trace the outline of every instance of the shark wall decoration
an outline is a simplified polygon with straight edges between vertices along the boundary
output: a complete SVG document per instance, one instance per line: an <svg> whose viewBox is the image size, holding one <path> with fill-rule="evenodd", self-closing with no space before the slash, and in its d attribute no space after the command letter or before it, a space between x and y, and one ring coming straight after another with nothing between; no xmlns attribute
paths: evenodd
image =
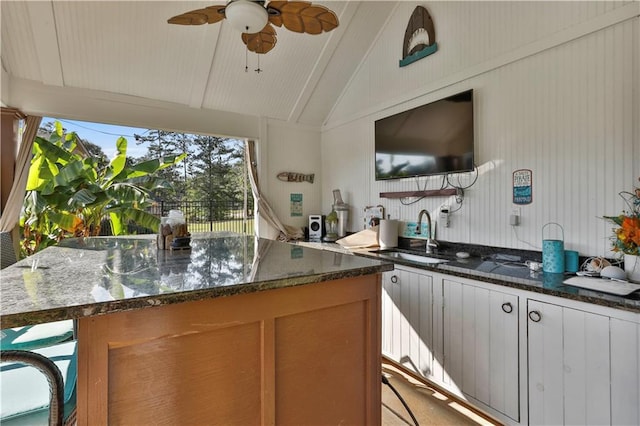
<svg viewBox="0 0 640 426"><path fill-rule="evenodd" d="M435 31L433 21L427 10L421 6L417 6L414 10L410 18L406 28L403 46L403 57L399 62L399 67L404 67L437 51L437 44L435 38Z"/></svg>

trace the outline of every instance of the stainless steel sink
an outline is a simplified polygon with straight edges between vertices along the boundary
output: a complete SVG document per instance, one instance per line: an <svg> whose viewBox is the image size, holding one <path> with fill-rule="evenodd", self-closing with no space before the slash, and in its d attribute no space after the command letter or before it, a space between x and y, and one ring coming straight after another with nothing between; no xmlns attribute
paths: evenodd
<svg viewBox="0 0 640 426"><path fill-rule="evenodd" d="M401 259L418 263L427 264L434 264L445 263L449 261L449 260L420 255L407 253L399 251L386 251L383 250L374 252L381 256L394 259Z"/></svg>

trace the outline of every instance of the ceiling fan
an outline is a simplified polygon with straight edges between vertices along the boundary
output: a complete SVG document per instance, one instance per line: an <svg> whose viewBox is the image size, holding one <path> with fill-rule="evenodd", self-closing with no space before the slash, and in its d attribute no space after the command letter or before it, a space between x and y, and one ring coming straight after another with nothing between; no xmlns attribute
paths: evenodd
<svg viewBox="0 0 640 426"><path fill-rule="evenodd" d="M274 48L277 41L274 25L279 27L283 26L289 30L297 33L318 34L333 30L339 25L337 16L334 12L323 6L304 1L275 0L271 1L257 0L230 0L224 5L214 5L201 9L197 9L173 17L168 20L169 24L190 25L212 24L225 19L236 29L242 32L242 39L248 50L260 54L265 54Z"/></svg>

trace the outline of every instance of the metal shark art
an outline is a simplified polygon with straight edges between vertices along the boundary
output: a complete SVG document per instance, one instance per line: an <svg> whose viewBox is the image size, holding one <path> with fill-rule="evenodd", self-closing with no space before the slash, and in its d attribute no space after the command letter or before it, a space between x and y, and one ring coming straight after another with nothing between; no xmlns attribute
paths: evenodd
<svg viewBox="0 0 640 426"><path fill-rule="evenodd" d="M435 31L433 21L427 10L421 6L417 6L414 10L409 20L405 33L403 48L403 57L399 62L400 67L405 66L434 53L437 51L437 44L435 38Z"/></svg>

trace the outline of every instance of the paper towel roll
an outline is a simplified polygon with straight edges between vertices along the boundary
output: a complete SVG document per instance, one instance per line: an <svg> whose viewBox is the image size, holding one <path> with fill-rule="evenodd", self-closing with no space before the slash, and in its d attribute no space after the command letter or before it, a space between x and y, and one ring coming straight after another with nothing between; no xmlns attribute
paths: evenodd
<svg viewBox="0 0 640 426"><path fill-rule="evenodd" d="M381 248L392 248L397 247L398 243L398 221L388 219L384 220L380 220L379 229L379 244Z"/></svg>

